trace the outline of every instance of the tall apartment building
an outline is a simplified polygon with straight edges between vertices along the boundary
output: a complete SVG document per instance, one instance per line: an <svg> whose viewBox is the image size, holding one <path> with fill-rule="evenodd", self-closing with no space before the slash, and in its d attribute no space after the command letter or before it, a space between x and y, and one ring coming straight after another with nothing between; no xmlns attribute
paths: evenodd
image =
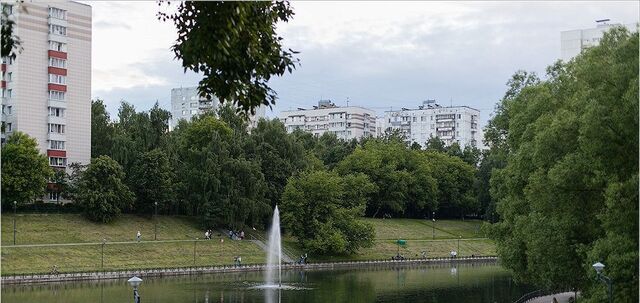
<svg viewBox="0 0 640 303"><path fill-rule="evenodd" d="M427 141L432 137L437 137L444 141L447 145L457 142L463 148L467 146L481 147L482 134L478 124L480 111L466 106L461 106L443 107L435 103L435 100L428 100L416 109L410 109L404 108L400 110L392 111L386 111L383 119L384 127L384 132L388 131L399 130L406 138L408 144L415 142L424 147Z"/></svg>
<svg viewBox="0 0 640 303"><path fill-rule="evenodd" d="M189 121L195 116L208 112L216 112L220 104L219 100L215 97L212 97L210 101L206 98L199 96L197 87L188 87L184 88L175 88L171 90L171 108L172 118L169 125L171 130L175 128L179 120L183 119ZM265 117L266 108L265 106L261 106L256 109L255 114L249 117L249 128L254 128L257 124L258 120Z"/></svg>
<svg viewBox="0 0 640 303"><path fill-rule="evenodd" d="M322 100L317 103L319 104L311 109L298 108L297 110L282 111L278 118L283 122L288 132L290 133L297 129L312 133L316 136L320 136L326 132L330 132L336 134L338 138L347 140L354 139L359 139L363 137L376 135L376 124L375 111L366 108L354 106L338 107L329 100Z"/></svg>
<svg viewBox="0 0 640 303"><path fill-rule="evenodd" d="M41 152L48 156L50 165L56 169L65 169L70 164L76 162L89 164L91 152L91 61L92 11L91 6L75 2L34 2L26 1L20 4L25 10L4 2L3 8L16 22L15 32L21 41L22 50L14 59L2 58L1 70L2 74L1 88L2 98L2 121L5 131L2 135L3 140L16 131L23 132L36 139ZM54 186L50 183L48 196L44 200L59 201L59 194Z"/></svg>
<svg viewBox="0 0 640 303"><path fill-rule="evenodd" d="M596 20L597 25L595 28L571 30L561 32L561 57L563 61L568 61L579 54L583 50L598 45L605 32L616 26L624 26L630 31L634 32L637 31L637 24L609 24L610 19Z"/></svg>

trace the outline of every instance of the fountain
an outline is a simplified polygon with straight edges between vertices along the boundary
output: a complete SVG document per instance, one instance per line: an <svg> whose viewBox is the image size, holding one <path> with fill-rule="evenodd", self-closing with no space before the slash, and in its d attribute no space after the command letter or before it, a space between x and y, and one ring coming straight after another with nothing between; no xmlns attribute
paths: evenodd
<svg viewBox="0 0 640 303"><path fill-rule="evenodd" d="M275 270L277 264L277 287L282 288L281 271L281 262L282 258L281 237L279 211L277 205L275 206L274 212L270 232L269 230L268 245L267 264L265 280L267 287L276 287L276 281Z"/></svg>

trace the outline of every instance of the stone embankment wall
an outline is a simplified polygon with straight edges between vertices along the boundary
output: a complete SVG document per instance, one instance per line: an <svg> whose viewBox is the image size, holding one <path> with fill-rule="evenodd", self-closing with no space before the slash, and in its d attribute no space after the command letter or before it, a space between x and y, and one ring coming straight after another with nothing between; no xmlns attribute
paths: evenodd
<svg viewBox="0 0 640 303"><path fill-rule="evenodd" d="M2 284L37 283L88 280L113 279L126 279L136 276L143 278L148 277L176 276L181 275L196 275L212 273L238 272L249 271L263 271L268 267L264 264L247 264L249 265L233 266L191 267L183 268L141 269L118 271L90 272L76 273L42 274L2 276ZM440 265L464 263L493 263L497 262L497 257L491 256L484 257L437 258L395 260L379 260L312 263L302 265L298 264L283 264L282 269L316 270L379 266L410 265Z"/></svg>

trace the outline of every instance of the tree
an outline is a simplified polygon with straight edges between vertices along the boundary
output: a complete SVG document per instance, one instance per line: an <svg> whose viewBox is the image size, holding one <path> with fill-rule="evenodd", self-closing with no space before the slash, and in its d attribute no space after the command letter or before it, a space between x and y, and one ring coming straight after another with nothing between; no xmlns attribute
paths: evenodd
<svg viewBox="0 0 640 303"><path fill-rule="evenodd" d="M102 99L92 100L91 109L91 157L94 158L103 155L110 155L113 148L114 127L112 122L111 122L109 114Z"/></svg>
<svg viewBox="0 0 640 303"><path fill-rule="evenodd" d="M187 1L179 3L176 14L158 12L158 19L163 21L171 20L177 28L178 36L172 49L178 59L182 61L184 69L204 74L199 84L200 95L207 97L217 96L221 102L232 102L246 112L253 112L258 106L275 104L276 94L267 84L273 75L282 76L286 71L290 72L295 68L296 60L292 57L297 52L290 50L283 50L282 43L283 38L277 35L276 26L279 21L288 22L294 13L287 2L280 1L250 2L208 2Z"/></svg>
<svg viewBox="0 0 640 303"><path fill-rule="evenodd" d="M253 129L244 147L245 154L248 159L254 159L259 161L262 173L267 184L267 198L273 208L279 202L285 187L289 178L296 173L303 170L306 166L305 159L305 152L300 142L296 141L294 137L287 133L282 122L275 120L259 120L257 127Z"/></svg>
<svg viewBox="0 0 640 303"><path fill-rule="evenodd" d="M2 169L2 206L6 207L15 201L21 204L31 202L35 199L44 196L48 178L53 177L53 171L49 164L46 156L40 153L35 139L22 132L14 132L8 139L6 143L2 147L1 153Z"/></svg>
<svg viewBox="0 0 640 303"><path fill-rule="evenodd" d="M135 180L132 188L136 198L134 209L137 213L142 214L149 215L153 214L155 203L157 203L160 210L166 209L174 198L173 179L173 173L167 156L164 151L157 149L142 154L137 160L132 170L132 179Z"/></svg>
<svg viewBox="0 0 640 303"><path fill-rule="evenodd" d="M428 141L426 143L426 150L429 151L443 152L443 153L447 151L446 146L444 141L443 141L438 137L430 137Z"/></svg>
<svg viewBox="0 0 640 303"><path fill-rule="evenodd" d="M78 205L82 208L84 216L93 221L104 223L110 222L118 216L123 210L131 207L134 200L134 195L124 183L125 174L121 166L115 161L107 156L102 156L93 159L87 167L81 174L74 194Z"/></svg>
<svg viewBox="0 0 640 303"><path fill-rule="evenodd" d="M15 25L16 23L14 18L10 17L10 11L15 9L16 7L22 10L26 13L28 11L21 5L23 2L23 0L17 0L14 4L6 3L1 3L1 19L1 52L0 56L4 58L5 57L15 58L17 54L22 51L21 40L15 33Z"/></svg>
<svg viewBox="0 0 640 303"><path fill-rule="evenodd" d="M300 242L303 248L317 254L352 254L362 247L372 246L374 234L373 227L369 224L358 219L364 212L367 196L373 192L374 186L365 175L361 174L342 177L335 173L326 171L306 171L297 176L291 178L284 191L281 207L282 213L282 223Z"/></svg>
<svg viewBox="0 0 640 303"><path fill-rule="evenodd" d="M629 34L625 29L615 28L604 35L599 46L591 48L568 63L557 62L547 69L547 79L539 82L523 81L511 88L499 107L500 114L489 124L494 126L488 141L505 152L506 165L491 172L491 195L496 201L500 221L492 226L491 233L497 244L497 250L503 265L513 271L515 278L548 288L575 287L582 288L588 302L600 302L604 291L601 285L595 282L591 264L600 261L606 264L605 274L614 279L616 287L614 302L638 302L638 206L637 202L638 166L638 33ZM513 77L522 81L527 77Z"/></svg>

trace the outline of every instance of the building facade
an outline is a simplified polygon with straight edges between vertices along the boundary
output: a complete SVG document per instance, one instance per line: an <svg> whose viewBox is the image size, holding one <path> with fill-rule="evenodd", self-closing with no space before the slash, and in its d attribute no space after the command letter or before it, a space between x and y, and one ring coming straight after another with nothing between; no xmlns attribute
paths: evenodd
<svg viewBox="0 0 640 303"><path fill-rule="evenodd" d="M333 133L339 138L347 140L358 139L364 137L376 135L376 118L375 111L366 108L354 106L338 107L329 100L322 100L312 109L299 108L296 110L283 111L279 116L280 121L284 123L286 130L290 133L298 129L311 133L318 137L327 132Z"/></svg>
<svg viewBox="0 0 640 303"><path fill-rule="evenodd" d="M582 50L598 45L605 32L616 26L624 26L630 31L634 32L637 31L637 24L609 24L610 19L596 20L597 24L595 28L571 30L561 32L561 59L564 61L568 61L582 52Z"/></svg>
<svg viewBox="0 0 640 303"><path fill-rule="evenodd" d="M15 32L20 39L22 50L14 59L2 58L2 79L1 83L2 107L3 140L16 131L23 132L36 139L41 152L48 156L50 165L58 170L64 170L72 163L89 164L91 152L91 63L92 11L91 6L74 2L25 2L18 7L3 2L3 9L16 21ZM49 184L49 192L45 200L59 201L59 193L53 184Z"/></svg>
<svg viewBox="0 0 640 303"><path fill-rule="evenodd" d="M170 128L172 131L181 119L189 121L195 116L208 112L216 113L220 103L218 98L212 97L210 101L206 98L199 96L198 89L197 87L187 87L185 88L175 88L171 90L171 108L172 118L170 121ZM249 117L249 129L256 127L258 120L265 117L266 108L265 106L261 106L256 109L255 114Z"/></svg>
<svg viewBox="0 0 640 303"><path fill-rule="evenodd" d="M435 103L435 100L428 100L416 109L410 109L404 108L400 110L392 111L386 111L383 120L380 124L384 125L383 132L398 131L404 135L408 144L416 143L420 144L423 148L426 147L426 142L432 137L437 137L444 141L447 145L457 142L463 148L467 146L471 146L481 148L482 133L479 127L479 111L467 106L461 106L443 107Z"/></svg>

